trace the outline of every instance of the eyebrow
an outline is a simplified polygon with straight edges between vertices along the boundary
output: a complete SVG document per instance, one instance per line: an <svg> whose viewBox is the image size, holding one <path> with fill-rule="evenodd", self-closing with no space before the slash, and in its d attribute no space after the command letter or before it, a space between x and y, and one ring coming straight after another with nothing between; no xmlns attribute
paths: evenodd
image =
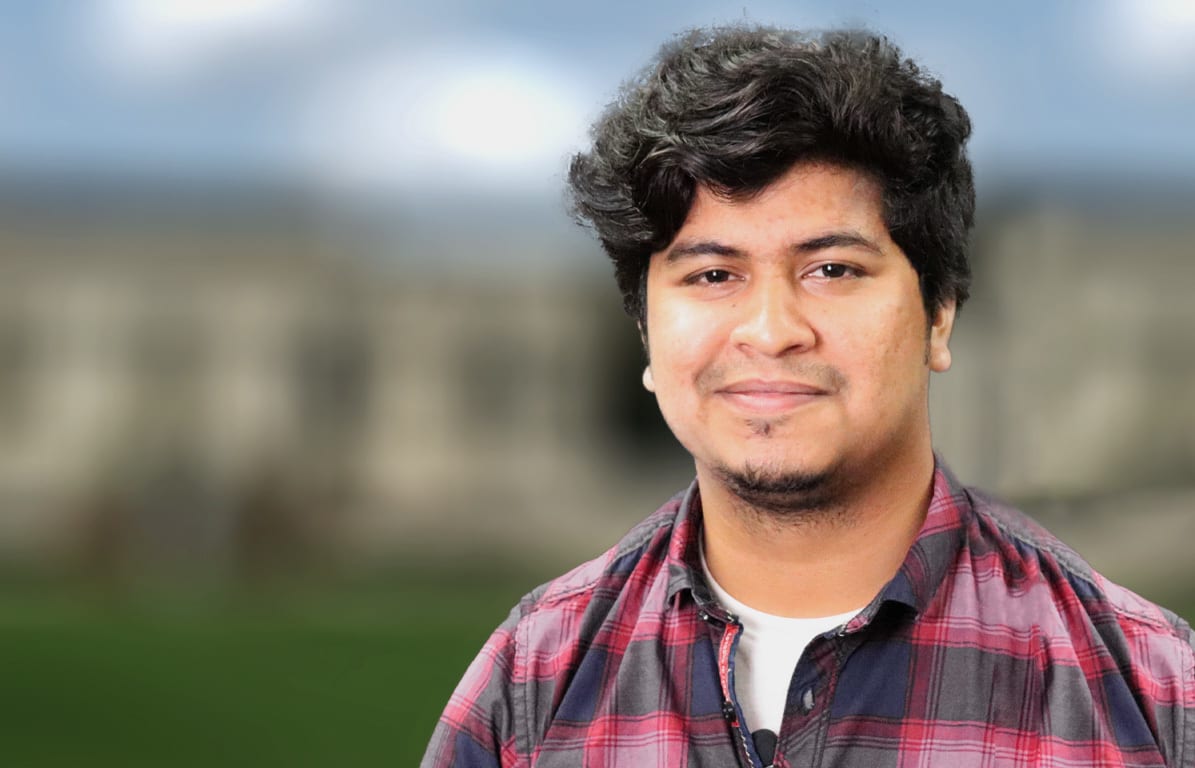
<svg viewBox="0 0 1195 768"><path fill-rule="evenodd" d="M791 245L789 250L794 253L812 253L836 247L860 247L878 254L882 254L881 248L871 240L854 231L848 230L824 234ZM667 252L665 259L668 264L691 257L706 255L712 255L738 259L745 258L748 254L740 249L715 241L698 241L676 245Z"/></svg>

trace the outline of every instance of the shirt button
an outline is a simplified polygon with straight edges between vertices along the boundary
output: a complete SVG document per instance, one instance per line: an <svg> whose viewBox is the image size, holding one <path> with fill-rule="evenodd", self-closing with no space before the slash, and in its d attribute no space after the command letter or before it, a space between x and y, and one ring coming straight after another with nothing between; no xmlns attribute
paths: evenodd
<svg viewBox="0 0 1195 768"><path fill-rule="evenodd" d="M802 710L806 713L811 712L814 707L815 703L814 693L812 688L806 689L802 696L801 703Z"/></svg>

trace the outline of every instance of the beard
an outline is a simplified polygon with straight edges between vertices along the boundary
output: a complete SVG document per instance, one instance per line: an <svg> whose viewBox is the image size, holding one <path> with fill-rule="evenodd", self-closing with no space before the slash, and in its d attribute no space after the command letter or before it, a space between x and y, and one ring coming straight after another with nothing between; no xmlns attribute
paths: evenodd
<svg viewBox="0 0 1195 768"><path fill-rule="evenodd" d="M816 520L836 519L845 507L850 484L845 481L836 467L816 472L792 471L776 471L749 465L741 469L733 469L724 465L711 468L714 474L738 501L741 509L775 522L786 523L807 523Z"/></svg>

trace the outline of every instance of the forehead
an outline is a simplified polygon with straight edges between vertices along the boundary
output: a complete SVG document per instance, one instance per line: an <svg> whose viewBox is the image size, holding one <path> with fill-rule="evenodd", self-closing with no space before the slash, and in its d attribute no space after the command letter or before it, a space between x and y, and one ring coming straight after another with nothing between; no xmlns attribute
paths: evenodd
<svg viewBox="0 0 1195 768"><path fill-rule="evenodd" d="M864 228L873 234L886 230L880 185L868 174L851 168L822 162L796 164L770 185L747 197L732 197L719 193L704 185L698 186L686 220L677 234L677 239L693 230L730 228L742 230L739 234L746 236L761 230L786 229L801 231L843 227Z"/></svg>

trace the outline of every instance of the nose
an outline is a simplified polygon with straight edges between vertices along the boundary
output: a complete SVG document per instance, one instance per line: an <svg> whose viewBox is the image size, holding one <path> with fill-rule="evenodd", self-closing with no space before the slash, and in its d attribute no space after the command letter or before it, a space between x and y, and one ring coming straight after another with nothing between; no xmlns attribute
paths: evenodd
<svg viewBox="0 0 1195 768"><path fill-rule="evenodd" d="M816 341L816 335L802 305L798 287L790 277L777 275L759 278L743 296L739 315L731 336L732 343L741 350L772 357L778 357L791 352L811 348Z"/></svg>

